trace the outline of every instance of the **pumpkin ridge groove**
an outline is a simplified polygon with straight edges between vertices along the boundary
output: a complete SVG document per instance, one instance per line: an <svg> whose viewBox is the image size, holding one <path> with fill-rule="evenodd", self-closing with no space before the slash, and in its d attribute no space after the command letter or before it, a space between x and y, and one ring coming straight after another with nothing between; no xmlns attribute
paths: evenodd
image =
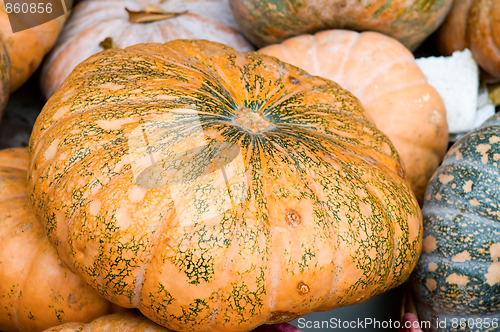
<svg viewBox="0 0 500 332"><path fill-rule="evenodd" d="M345 80L344 75L344 70L345 64L350 57L351 57L351 53L353 52L354 47L356 44L360 39L361 34L356 34L354 38L352 38L349 44L346 49L344 58L343 58L338 70L337 77L339 81L343 81Z"/></svg>
<svg viewBox="0 0 500 332"><path fill-rule="evenodd" d="M364 85L356 89L356 92L352 91L354 95L358 95L361 100L367 87L371 85L378 79L380 75L386 73L390 69L397 65L403 64L405 63L412 64L415 66L417 66L412 58L398 58L398 61L392 61L388 63L383 66L379 67L374 71L370 77L363 81ZM368 99L363 101L367 104L372 100ZM422 77L422 82L425 83L426 81L425 77ZM351 81L351 78L347 78L346 81ZM397 91L399 89L391 91Z"/></svg>
<svg viewBox="0 0 500 332"><path fill-rule="evenodd" d="M306 135L310 138L318 138L325 139L333 145L340 147L344 147L349 146L355 151L359 151L359 148L354 146L351 142L343 140L337 138L333 135L328 133L323 133L311 128L302 126L298 124L286 123L286 127L282 125L279 129L284 132L288 136L292 137L297 140L309 144L310 142L296 134L292 131L298 130L296 129L302 130L301 134ZM347 153L357 158L359 155L358 153L351 151L347 151ZM376 153L385 154L381 151L380 151L375 147L370 147L370 150L374 149ZM324 149L320 144L316 148L328 153L328 150ZM387 167L384 165L375 159L373 160L380 166ZM332 159L341 162L337 157L332 155ZM372 122L368 122L367 125L374 126ZM370 151L369 153L365 152L367 155L373 153ZM296 130L287 131L292 128ZM390 156L388 157L394 158L394 156Z"/></svg>
<svg viewBox="0 0 500 332"><path fill-rule="evenodd" d="M336 159L335 156L331 155L329 150L325 148L324 151L322 146L313 145L309 140L307 142L300 137L294 137L292 138L297 139L303 142L305 147L312 148L312 149L316 148L321 149L324 153L330 155L334 159L341 165L345 172L351 175L352 177L357 179L359 184L363 182L360 176L355 171L351 170L351 167L346 163L339 159ZM395 268L398 258L397 253L399 249L399 244L395 238L392 247L393 247L391 268ZM372 199L376 199L381 205L385 205L381 197L375 193L369 184L366 188L369 194ZM388 222L384 227L388 229L390 234L395 234L395 223ZM384 209L380 212L384 214L384 220L390 220L387 218L393 214L389 210ZM386 275L384 280L388 280L395 276ZM379 292L380 290L379 288L372 290L372 294ZM333 138L331 144L336 145L337 141ZM379 264L377 272L382 269L382 264ZM357 158L358 156L355 152L352 157ZM311 192L311 189L307 186L303 186L308 188ZM373 266L372 269L373 272Z"/></svg>
<svg viewBox="0 0 500 332"><path fill-rule="evenodd" d="M13 200L23 198L27 196L28 196L27 192L26 194L23 194L14 196L4 197L0 198L0 203L10 200ZM10 166L9 167L10 169Z"/></svg>

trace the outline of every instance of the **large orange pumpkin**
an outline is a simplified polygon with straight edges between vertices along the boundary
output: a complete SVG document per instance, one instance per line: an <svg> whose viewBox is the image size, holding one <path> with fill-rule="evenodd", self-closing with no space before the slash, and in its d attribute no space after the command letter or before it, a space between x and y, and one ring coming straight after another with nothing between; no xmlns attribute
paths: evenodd
<svg viewBox="0 0 500 332"><path fill-rule="evenodd" d="M419 206L403 176L395 148L367 117L358 99L332 81L308 75L305 71L256 52L238 52L226 45L200 40L178 40L163 44L141 44L123 49L111 49L91 57L76 68L55 95L49 99L36 122L30 142L31 159L29 179L33 202L60 257L108 299L124 307L137 307L151 320L177 331L221 331L250 330L262 324L287 321L310 312L361 302L405 281L419 256L421 244L421 216Z"/></svg>
<svg viewBox="0 0 500 332"><path fill-rule="evenodd" d="M438 31L437 36L437 44L443 54L449 55L458 50L470 49L475 59L483 70L489 75L488 80L496 81L500 81L500 1L484 0L454 0L452 8L449 14Z"/></svg>
<svg viewBox="0 0 500 332"><path fill-rule="evenodd" d="M412 51L433 32L437 29L444 19L449 11L453 0L354 0L309 0L305 1L273 0L231 0L230 4L236 20L242 31L249 40L260 47L281 42L288 38L306 33L312 33L327 29L346 29L360 31L377 31L393 37L397 39Z"/></svg>
<svg viewBox="0 0 500 332"><path fill-rule="evenodd" d="M228 0L141 0L85 0L76 6L54 51L50 54L42 72L41 87L47 99L54 93L77 64L94 54L110 47L124 48L139 43L161 43L176 39L186 38L195 39L205 39L226 44L242 51L252 50L253 46L240 35L228 4Z"/></svg>
<svg viewBox="0 0 500 332"><path fill-rule="evenodd" d="M335 81L358 97L378 128L390 138L399 153L411 186L418 199L422 202L427 182L443 158L448 145L448 133L445 106L439 94L427 81L424 75L415 62L412 53L396 40L376 32L365 32L361 33L345 30L330 30L311 35L304 35L292 38L282 43L262 48L259 52L276 57L281 60L297 66L314 75L318 75Z"/></svg>
<svg viewBox="0 0 500 332"><path fill-rule="evenodd" d="M75 320L88 321L109 312L112 305L93 290L61 263L54 248L50 244L39 221L35 216L29 201L26 183L28 160L28 148L13 148L0 151L0 331L39 331L54 325Z"/></svg>

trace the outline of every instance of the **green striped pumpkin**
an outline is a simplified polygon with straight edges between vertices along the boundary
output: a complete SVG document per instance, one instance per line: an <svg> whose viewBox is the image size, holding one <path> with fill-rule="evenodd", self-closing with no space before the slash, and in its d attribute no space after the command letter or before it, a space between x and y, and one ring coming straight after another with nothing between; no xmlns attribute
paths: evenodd
<svg viewBox="0 0 500 332"><path fill-rule="evenodd" d="M287 321L316 310L327 310L365 300L405 281L416 263L421 247L421 212L402 171L398 156L390 141L369 121L358 99L333 82L314 76L274 58L253 52L243 53L221 44L199 40L178 40L163 44L142 44L122 49L109 49L81 63L43 109L35 125L30 142L31 161L29 178L33 203L63 261L73 267L86 281L111 301L125 307L135 307L158 324L178 331L219 331L250 330L262 324Z"/></svg>
<svg viewBox="0 0 500 332"><path fill-rule="evenodd" d="M432 331L499 331L500 325L500 113L497 113L479 129L464 136L451 147L429 184L423 206L424 228L423 253L411 278L420 320L433 322ZM459 323L465 324L462 328L457 328Z"/></svg>
<svg viewBox="0 0 500 332"><path fill-rule="evenodd" d="M252 42L259 47L279 43L290 37L330 29L344 29L360 31L377 31L395 38L411 50L417 48L430 34L436 30L445 18L451 7L453 0L409 0L405 1L381 0L367 0L361 1L347 0L231 0L230 5L237 22L243 34Z"/></svg>

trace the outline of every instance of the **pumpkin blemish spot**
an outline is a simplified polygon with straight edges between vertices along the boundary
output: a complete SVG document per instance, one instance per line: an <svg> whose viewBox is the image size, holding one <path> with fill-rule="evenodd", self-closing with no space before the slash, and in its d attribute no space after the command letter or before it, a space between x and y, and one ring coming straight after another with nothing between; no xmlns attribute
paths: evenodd
<svg viewBox="0 0 500 332"><path fill-rule="evenodd" d="M309 286L303 282L301 282L303 281L299 282L298 287L297 287L299 291L300 294L307 294L310 290Z"/></svg>
<svg viewBox="0 0 500 332"><path fill-rule="evenodd" d="M289 79L291 83L295 85L299 85L300 84L300 80L298 78L291 76L290 75Z"/></svg>
<svg viewBox="0 0 500 332"><path fill-rule="evenodd" d="M301 221L301 217L300 216L297 212L293 210L289 210L286 215L286 220L292 227L296 227L300 225Z"/></svg>

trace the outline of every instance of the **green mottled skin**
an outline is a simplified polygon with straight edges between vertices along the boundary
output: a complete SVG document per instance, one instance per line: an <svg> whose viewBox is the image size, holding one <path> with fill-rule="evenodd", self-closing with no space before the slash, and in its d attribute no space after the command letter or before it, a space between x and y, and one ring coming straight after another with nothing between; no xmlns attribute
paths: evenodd
<svg viewBox="0 0 500 332"><path fill-rule="evenodd" d="M392 36L404 44L408 48L413 50L426 38L438 28L451 8L452 0L415 0L411 1L395 0L373 0L367 1L343 0L231 0L230 5L237 22L245 36L256 45L260 47L281 42L290 37L306 33L313 33L321 30L332 29L346 29L360 31L374 30Z"/></svg>
<svg viewBox="0 0 500 332"><path fill-rule="evenodd" d="M465 331L498 331L498 326L490 324L495 320L500 323L500 272L498 268L500 243L500 115L499 112L480 128L457 141L449 151L429 184L422 212L424 217L424 247L422 255L412 276L412 284L418 305L420 319L434 322L438 319L447 319L450 324L452 318L459 319L479 318L482 322L491 321L488 329L485 323L482 328L469 328ZM466 281L457 283L455 275ZM449 325L446 331L457 331ZM441 330L433 326L434 331Z"/></svg>
<svg viewBox="0 0 500 332"><path fill-rule="evenodd" d="M136 307L155 322L172 329L186 331L225 331L250 330L260 324L286 321L315 310L325 310L362 301L404 282L416 262L421 247L421 213L402 174L397 153L388 139L368 120L358 100L330 80L310 76L295 67L255 52L241 53L217 43L179 40L162 45L150 44L104 51L78 66L66 83L48 102L37 120L30 143L32 200L63 260L110 300L125 307ZM259 120L251 120L251 110L260 111Z"/></svg>

